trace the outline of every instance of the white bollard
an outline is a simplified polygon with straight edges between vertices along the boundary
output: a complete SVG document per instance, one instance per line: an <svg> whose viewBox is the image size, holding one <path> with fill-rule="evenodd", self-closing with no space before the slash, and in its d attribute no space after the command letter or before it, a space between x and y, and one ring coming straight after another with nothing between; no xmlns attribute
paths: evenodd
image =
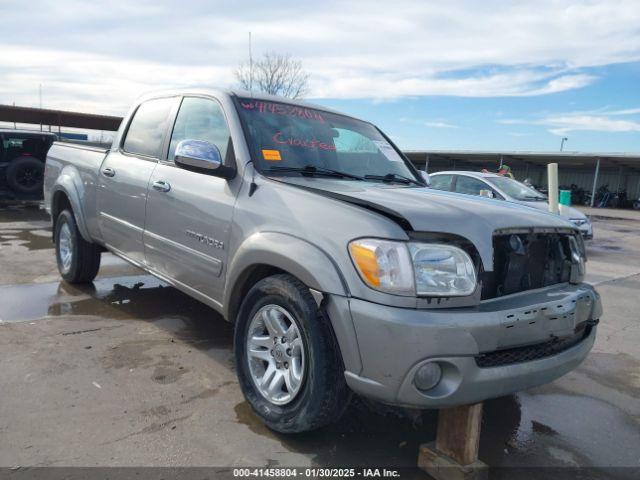
<svg viewBox="0 0 640 480"><path fill-rule="evenodd" d="M549 211L555 214L559 214L559 203L558 198L559 194L558 187L558 163L549 163L548 166L548 195Z"/></svg>

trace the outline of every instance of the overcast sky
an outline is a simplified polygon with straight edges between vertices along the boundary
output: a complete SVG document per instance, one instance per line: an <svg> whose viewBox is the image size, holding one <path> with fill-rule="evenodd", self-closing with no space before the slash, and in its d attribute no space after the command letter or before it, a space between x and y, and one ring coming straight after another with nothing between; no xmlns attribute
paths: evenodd
<svg viewBox="0 0 640 480"><path fill-rule="evenodd" d="M326 1L321 2L205 1L200 0L83 2L72 0L0 0L3 12L0 33L0 102L38 106L38 86L42 84L44 107L122 115L137 96L150 90L188 86L234 86L233 69L248 57L248 31L252 32L254 57L270 49L300 58L312 78L309 99L376 122L404 148L556 150L563 136L569 137L567 149L591 151L640 151L640 0L574 1L569 0L408 2Z"/></svg>

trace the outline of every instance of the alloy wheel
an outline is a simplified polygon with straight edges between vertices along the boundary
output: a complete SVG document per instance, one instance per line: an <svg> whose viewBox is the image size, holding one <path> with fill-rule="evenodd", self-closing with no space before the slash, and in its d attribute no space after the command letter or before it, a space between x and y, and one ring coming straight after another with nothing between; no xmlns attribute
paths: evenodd
<svg viewBox="0 0 640 480"><path fill-rule="evenodd" d="M271 304L262 307L253 317L249 326L246 344L246 353L251 377L260 394L270 402L277 405L284 405L290 403L300 391L304 380L306 363L305 358L305 349L298 325L291 314L281 306Z"/></svg>

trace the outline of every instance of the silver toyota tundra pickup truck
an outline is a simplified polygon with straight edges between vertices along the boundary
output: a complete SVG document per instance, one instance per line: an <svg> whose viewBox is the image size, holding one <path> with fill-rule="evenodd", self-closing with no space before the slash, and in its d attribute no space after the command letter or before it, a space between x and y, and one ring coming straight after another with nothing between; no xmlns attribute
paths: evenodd
<svg viewBox="0 0 640 480"><path fill-rule="evenodd" d="M276 97L239 92L208 90L164 92L140 98L125 118L110 150L55 143L47 155L44 190L46 206L52 218L58 268L65 282L91 282L99 270L101 253L108 250L212 307L235 326L234 349L240 386L252 408L270 428L284 433L315 429L339 418L353 392L389 404L420 408L438 408L482 401L552 381L576 367L591 350L602 311L599 295L584 279L586 255L579 230L560 217L513 204L434 190L385 134L372 124L320 107Z"/></svg>

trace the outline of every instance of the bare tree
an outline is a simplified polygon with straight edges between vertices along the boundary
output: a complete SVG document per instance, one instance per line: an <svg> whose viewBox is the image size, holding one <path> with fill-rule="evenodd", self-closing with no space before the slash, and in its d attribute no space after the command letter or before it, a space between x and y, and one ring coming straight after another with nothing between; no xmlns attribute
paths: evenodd
<svg viewBox="0 0 640 480"><path fill-rule="evenodd" d="M300 98L308 92L308 86L309 74L303 70L301 61L295 59L289 54L281 54L273 52L267 52L259 59L253 62L252 66L243 62L234 73L236 78L243 89L250 90L255 89L265 93L292 98Z"/></svg>

